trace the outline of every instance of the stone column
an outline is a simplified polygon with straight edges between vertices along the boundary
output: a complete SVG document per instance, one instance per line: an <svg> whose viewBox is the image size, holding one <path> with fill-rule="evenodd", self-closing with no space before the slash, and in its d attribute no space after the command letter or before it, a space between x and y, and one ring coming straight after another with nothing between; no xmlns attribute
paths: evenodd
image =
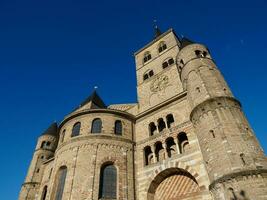
<svg viewBox="0 0 267 200"><path fill-rule="evenodd" d="M151 149L152 150L153 158L153 163L156 163L157 162L156 157L155 150L155 146L153 145Z"/></svg>
<svg viewBox="0 0 267 200"><path fill-rule="evenodd" d="M179 146L179 139L177 137L175 143L176 144L177 154L181 154Z"/></svg>
<svg viewBox="0 0 267 200"><path fill-rule="evenodd" d="M164 156L165 154L164 159L166 159L168 158L168 154L167 147L166 143L163 143L162 145L164 149Z"/></svg>

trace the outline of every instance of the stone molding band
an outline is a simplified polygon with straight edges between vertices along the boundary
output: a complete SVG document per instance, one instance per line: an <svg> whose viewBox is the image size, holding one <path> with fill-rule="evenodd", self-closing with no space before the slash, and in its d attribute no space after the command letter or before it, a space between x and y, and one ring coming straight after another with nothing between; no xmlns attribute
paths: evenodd
<svg viewBox="0 0 267 200"><path fill-rule="evenodd" d="M210 190L212 190L215 186L216 184L226 182L226 181L240 177L246 176L257 175L261 174L262 175L265 177L267 177L267 169L256 169L254 170L248 170L232 173L225 175L214 181L210 184L209 189Z"/></svg>
<svg viewBox="0 0 267 200"><path fill-rule="evenodd" d="M40 183L38 182L26 182L22 184L22 186L31 185L40 185Z"/></svg>
<svg viewBox="0 0 267 200"><path fill-rule="evenodd" d="M240 102L236 99L232 97L226 96L220 96L216 97L213 97L206 100L199 104L194 107L190 114L190 121L195 122L193 121L197 121L202 114L209 111L214 110L220 107L232 107L237 106L240 108L242 107ZM233 102L232 105L228 102L231 101ZM195 119L194 117L195 115Z"/></svg>
<svg viewBox="0 0 267 200"><path fill-rule="evenodd" d="M79 111L73 113L69 115L60 123L59 128L60 129L64 124L70 120L82 115L94 113L106 113L113 114L124 117L133 121L135 121L135 117L133 115L126 112L121 111L117 110L109 109L89 109L85 110Z"/></svg>

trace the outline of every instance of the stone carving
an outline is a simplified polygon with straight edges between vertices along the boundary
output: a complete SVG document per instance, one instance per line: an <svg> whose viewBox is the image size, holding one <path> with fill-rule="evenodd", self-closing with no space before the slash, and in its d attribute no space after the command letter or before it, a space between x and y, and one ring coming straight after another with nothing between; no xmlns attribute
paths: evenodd
<svg viewBox="0 0 267 200"><path fill-rule="evenodd" d="M167 87L169 82L169 80L168 76L163 75L165 76L160 76L156 78L155 79L151 84L150 86L150 90L153 92L157 92L161 91Z"/></svg>

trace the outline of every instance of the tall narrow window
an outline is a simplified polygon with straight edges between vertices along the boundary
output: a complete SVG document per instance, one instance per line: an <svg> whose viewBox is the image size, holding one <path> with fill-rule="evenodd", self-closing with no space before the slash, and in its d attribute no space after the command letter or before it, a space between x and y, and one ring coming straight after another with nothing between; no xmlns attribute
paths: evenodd
<svg viewBox="0 0 267 200"><path fill-rule="evenodd" d="M158 121L158 128L159 132L163 131L166 127L166 125L163 119L161 117Z"/></svg>
<svg viewBox="0 0 267 200"><path fill-rule="evenodd" d="M43 189L42 196L41 195L41 200L46 200L47 191L47 187L46 185Z"/></svg>
<svg viewBox="0 0 267 200"><path fill-rule="evenodd" d="M165 159L165 154L163 146L161 142L157 142L155 145L155 153L157 162L161 161Z"/></svg>
<svg viewBox="0 0 267 200"><path fill-rule="evenodd" d="M115 121L115 134L118 135L122 135L122 122L120 120L116 120L118 121Z"/></svg>
<svg viewBox="0 0 267 200"><path fill-rule="evenodd" d="M41 144L41 148L44 148L46 144L46 142L44 140Z"/></svg>
<svg viewBox="0 0 267 200"><path fill-rule="evenodd" d="M80 134L80 130L81 124L80 122L76 122L78 123L74 124L72 131L71 137L74 137L79 135Z"/></svg>
<svg viewBox="0 0 267 200"><path fill-rule="evenodd" d="M150 136L153 136L155 133L157 129L157 128L154 122L152 122L149 124L149 128Z"/></svg>
<svg viewBox="0 0 267 200"><path fill-rule="evenodd" d="M59 170L56 178L56 182L55 187L56 185L55 192L56 190L55 195L55 200L62 200L64 189L67 173L67 167L65 166L61 166Z"/></svg>
<svg viewBox="0 0 267 200"><path fill-rule="evenodd" d="M174 119L172 114L168 114L166 117L167 123L167 127L170 128L171 128L172 124L174 123Z"/></svg>
<svg viewBox="0 0 267 200"><path fill-rule="evenodd" d="M102 131L102 122L100 118L97 118L93 120L91 129L91 133L101 133Z"/></svg>
<svg viewBox="0 0 267 200"><path fill-rule="evenodd" d="M100 180L99 195L99 199L117 199L117 171L116 167L112 164L110 164L102 167L100 175Z"/></svg>
<svg viewBox="0 0 267 200"><path fill-rule="evenodd" d="M144 149L144 157L145 161L144 159L145 165L146 166L153 163L152 159L153 161L153 154L150 146L146 146Z"/></svg>
<svg viewBox="0 0 267 200"><path fill-rule="evenodd" d="M169 137L171 138L167 138L166 141L167 151L167 155L170 159L175 153L176 155L176 145L173 138Z"/></svg>
<svg viewBox="0 0 267 200"><path fill-rule="evenodd" d="M62 131L61 138L61 143L64 142L65 134L66 130L65 129Z"/></svg>
<svg viewBox="0 0 267 200"><path fill-rule="evenodd" d="M179 132L178 138L178 142L180 143L178 143L181 154L182 153L186 152L188 147L189 147L188 137L187 137L186 133L182 132L180 134Z"/></svg>

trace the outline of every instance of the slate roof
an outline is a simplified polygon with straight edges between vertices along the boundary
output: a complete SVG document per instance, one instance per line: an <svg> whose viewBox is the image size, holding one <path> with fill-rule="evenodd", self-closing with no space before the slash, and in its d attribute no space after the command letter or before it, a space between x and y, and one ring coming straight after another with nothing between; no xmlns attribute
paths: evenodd
<svg viewBox="0 0 267 200"><path fill-rule="evenodd" d="M181 44L180 49L181 49L191 44L192 44L196 43L192 41L185 37L183 37L181 41Z"/></svg>
<svg viewBox="0 0 267 200"><path fill-rule="evenodd" d="M55 122L53 123L52 123L46 131L41 134L44 135L49 135L56 136L57 138L58 134L58 126L56 122Z"/></svg>
<svg viewBox="0 0 267 200"><path fill-rule="evenodd" d="M87 104L87 103L91 102L96 106L98 107L96 108L107 108L107 107L103 101L94 89L93 93L80 104L79 108Z"/></svg>

